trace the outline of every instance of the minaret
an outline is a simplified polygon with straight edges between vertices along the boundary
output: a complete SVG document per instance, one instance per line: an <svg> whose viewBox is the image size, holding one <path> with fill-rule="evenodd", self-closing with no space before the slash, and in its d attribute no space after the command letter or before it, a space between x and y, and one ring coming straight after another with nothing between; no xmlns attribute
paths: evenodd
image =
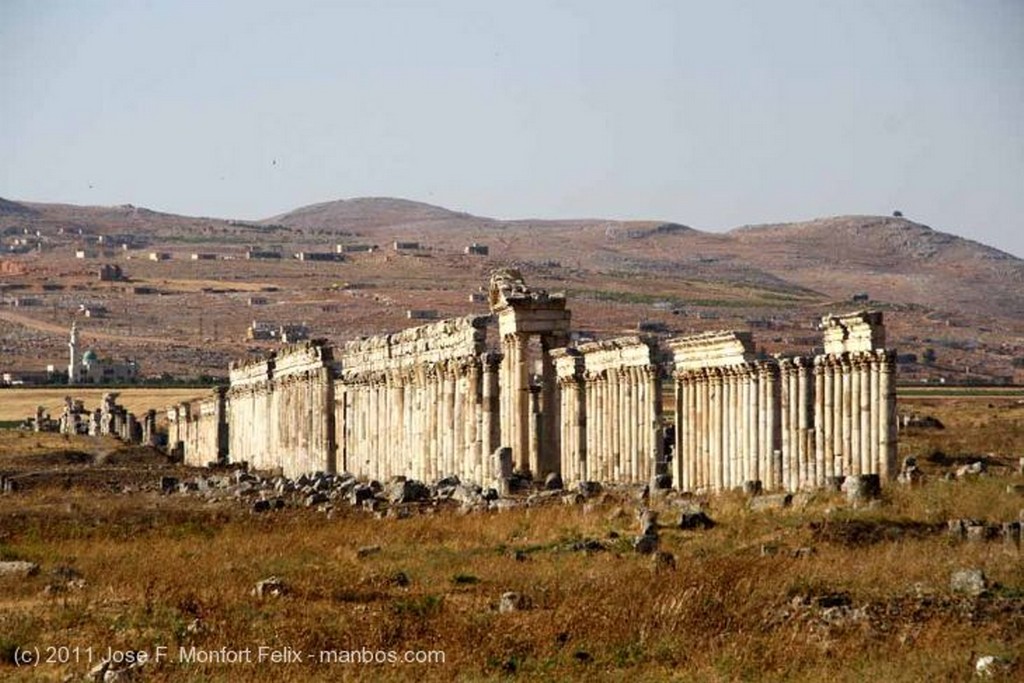
<svg viewBox="0 0 1024 683"><path fill-rule="evenodd" d="M75 384L78 366L78 339L76 322L73 322L71 327L69 343L68 344L70 352L70 360L68 368L68 384Z"/></svg>

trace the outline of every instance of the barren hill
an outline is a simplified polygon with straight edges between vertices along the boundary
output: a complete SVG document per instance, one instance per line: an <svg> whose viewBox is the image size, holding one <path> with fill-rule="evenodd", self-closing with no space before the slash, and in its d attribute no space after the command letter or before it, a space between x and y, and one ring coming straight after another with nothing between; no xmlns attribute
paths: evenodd
<svg viewBox="0 0 1024 683"><path fill-rule="evenodd" d="M357 232L377 228L407 226L423 224L453 224L490 222L490 220L428 204L404 199L381 197L370 197L331 201L305 206L258 222L267 225L280 225L307 230L324 230L334 232Z"/></svg>
<svg viewBox="0 0 1024 683"><path fill-rule="evenodd" d="M738 228L727 234L733 239L728 251L770 272L784 274L794 282L833 295L862 290L884 301L916 303L951 313L970 311L996 317L1024 318L1024 261L997 249L900 218L868 216L846 216L795 223Z"/></svg>
<svg viewBox="0 0 1024 683"><path fill-rule="evenodd" d="M1024 355L1024 261L990 247L901 218L850 216L738 228L726 233L710 233L668 220L499 220L403 199L377 197L340 200L311 205L257 222L180 216L133 206L93 207L0 200L0 242L16 254L1 258L7 291L28 290L27 306L1 324L0 351L15 359L60 356L65 341L40 326L16 322L28 318L64 329L83 304L103 304L108 317L87 323L103 339L124 339L119 348L128 355L145 339L168 338L167 367L223 371L224 359L250 349L244 330L253 320L310 323L316 334L341 339L386 332L414 324L405 313L410 309L434 309L443 316L485 311L485 306L468 300L497 265L515 265L533 285L568 292L579 328L600 335L620 334L645 321L672 333L757 326L766 351L784 351L815 342L811 322L821 314L868 306L888 309L892 342L908 353L938 349L939 364L915 369L919 376L969 372L995 378L1014 374L1013 360ZM75 250L95 249L103 245L96 258L121 261L127 279L159 293L157 298L136 295L132 287L96 282L96 260L74 258ZM301 263L289 257L297 251L331 252L342 243L379 245L377 252L348 254L344 262ZM280 260L246 261L244 250L251 245L280 252ZM391 248L391 241L418 242L420 249L400 251ZM246 304L252 288L278 293L255 297L267 304ZM488 246L487 257L465 253L472 243ZM170 253L170 260L150 262L149 249ZM193 259L198 250L214 260Z"/></svg>

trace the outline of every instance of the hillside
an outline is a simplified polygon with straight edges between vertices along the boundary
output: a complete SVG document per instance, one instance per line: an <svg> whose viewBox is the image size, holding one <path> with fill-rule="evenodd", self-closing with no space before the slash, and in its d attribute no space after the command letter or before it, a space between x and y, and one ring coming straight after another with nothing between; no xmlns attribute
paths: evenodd
<svg viewBox="0 0 1024 683"><path fill-rule="evenodd" d="M1024 353L1024 261L990 247L896 217L845 216L782 224L746 226L724 233L709 233L670 220L497 220L409 200L377 197L340 200L310 205L256 222L173 215L131 205L99 207L0 200L0 240L6 253L0 260L0 351L9 363L37 366L63 359L65 342L57 332L79 318L82 329L111 353L148 358L150 371L223 373L227 360L267 346L247 340L245 329L254 319L275 324L307 322L317 335L340 340L412 326L407 310L429 309L444 317L484 312L483 304L468 301L496 266L520 267L531 284L568 293L575 327L600 337L635 331L641 320L673 334L725 328L753 329L765 352L786 352L817 343L812 321L824 314L868 306L887 310L891 342L909 355L937 351L936 364L904 366L904 378L968 376L1003 380L1017 372L1012 362ZM290 257L299 251L334 252L337 244L378 245L377 252L346 254L344 261L302 263ZM130 285L95 282L99 261L119 262ZM280 253L277 260L245 260L248 246ZM83 307L105 308L102 318L81 321ZM474 243L488 246L488 256L467 255L465 248ZM393 241L418 242L420 249L395 251ZM150 260L153 250L169 255L165 260ZM850 301L855 294L867 295L869 301ZM138 286L156 296L138 296Z"/></svg>
<svg viewBox="0 0 1024 683"><path fill-rule="evenodd" d="M794 282L836 296L853 291L865 291L885 301L920 304L953 314L968 311L998 318L1024 319L1024 261L997 249L900 218L865 216L845 216L795 223L738 228L727 234L733 239L728 251L770 272L783 273Z"/></svg>

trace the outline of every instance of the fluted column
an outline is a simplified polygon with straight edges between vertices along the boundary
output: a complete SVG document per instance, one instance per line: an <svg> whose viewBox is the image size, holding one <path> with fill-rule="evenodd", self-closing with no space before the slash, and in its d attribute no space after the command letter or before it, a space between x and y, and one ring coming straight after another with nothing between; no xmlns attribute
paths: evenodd
<svg viewBox="0 0 1024 683"><path fill-rule="evenodd" d="M883 473L886 469L882 452L881 443L882 434L881 429L883 404L880 397L881 391L881 363L877 353L869 353L866 363L870 378L870 406L869 410L870 416L870 455L872 470L884 478Z"/></svg>
<svg viewBox="0 0 1024 683"><path fill-rule="evenodd" d="M841 374L841 408L843 477L858 473L853 470L853 428L851 395L852 387L852 373L848 354L843 353L839 359Z"/></svg>
<svg viewBox="0 0 1024 683"><path fill-rule="evenodd" d="M809 423L810 389L812 378L805 358L799 357L796 359L797 373L797 412L799 476L797 484L798 488L805 488L812 485L816 475L813 469L813 449L810 439L811 432Z"/></svg>
<svg viewBox="0 0 1024 683"><path fill-rule="evenodd" d="M880 384L879 399L884 405L881 411L880 444L884 468L880 473L885 479L891 479L897 473L896 402L895 373L896 369L895 360L895 353L887 350L879 350L878 354L881 365L879 382Z"/></svg>
<svg viewBox="0 0 1024 683"><path fill-rule="evenodd" d="M872 396L871 392L872 374L870 363L870 354L866 352L859 355L858 364L861 386L859 409L862 473L878 473L875 463L872 459L872 447L871 410Z"/></svg>

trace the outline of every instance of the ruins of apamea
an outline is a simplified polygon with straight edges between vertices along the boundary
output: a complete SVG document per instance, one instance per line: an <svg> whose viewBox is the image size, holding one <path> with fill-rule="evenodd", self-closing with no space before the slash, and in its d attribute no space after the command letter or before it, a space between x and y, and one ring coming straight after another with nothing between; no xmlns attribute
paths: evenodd
<svg viewBox="0 0 1024 683"><path fill-rule="evenodd" d="M865 312L823 318L824 353L815 356L757 357L749 332L716 332L673 338L663 346L640 335L570 346L570 315L564 296L528 288L517 270L505 269L492 274L489 297L492 315L457 318L334 346L320 339L290 346L261 359L232 363L229 387L216 389L209 398L169 408L169 443L192 465L245 462L254 469L280 469L287 477L316 471L343 472L380 480L399 475L427 482L455 474L462 480L489 487L518 471L539 479L556 472L567 483L586 480L644 484L657 477L687 491L718 491L737 488L789 491L831 485L850 475L877 475L884 481L896 475L895 353L886 348L881 313ZM674 388L674 415L663 410L663 386ZM496 323L500 348L489 348L487 332Z"/></svg>

